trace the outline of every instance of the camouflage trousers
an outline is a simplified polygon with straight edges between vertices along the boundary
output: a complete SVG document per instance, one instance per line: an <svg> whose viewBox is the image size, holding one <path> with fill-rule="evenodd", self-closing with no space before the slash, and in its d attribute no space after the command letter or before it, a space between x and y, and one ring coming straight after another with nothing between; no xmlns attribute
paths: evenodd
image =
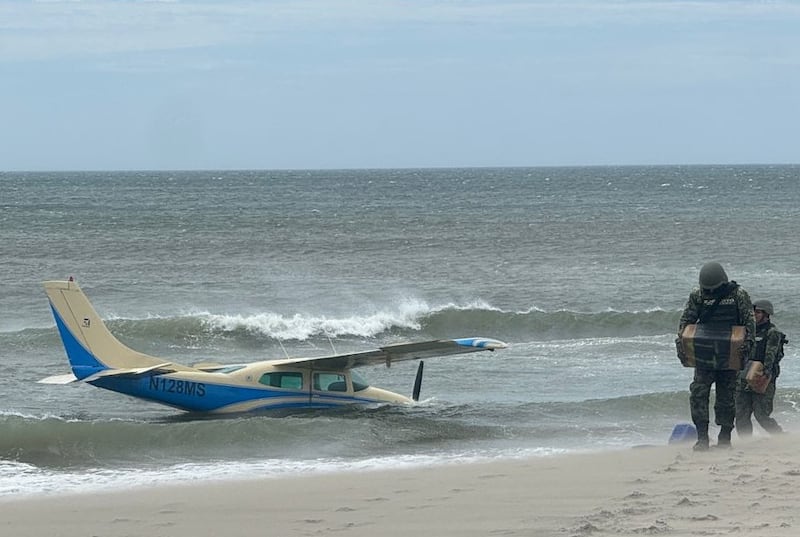
<svg viewBox="0 0 800 537"><path fill-rule="evenodd" d="M743 375L740 375L736 385L735 408L735 422L738 436L751 436L753 428L751 415L755 416L756 420L763 429L772 434L779 433L783 430L772 417L773 405L776 386L774 380L770 382L764 394L758 394L749 388Z"/></svg>
<svg viewBox="0 0 800 537"><path fill-rule="evenodd" d="M714 408L716 424L722 427L734 428L736 386L738 371L732 370L712 370L696 368L693 381L690 385L690 406L692 421L697 425L707 425L709 421L709 405L711 385L715 383L716 395Z"/></svg>

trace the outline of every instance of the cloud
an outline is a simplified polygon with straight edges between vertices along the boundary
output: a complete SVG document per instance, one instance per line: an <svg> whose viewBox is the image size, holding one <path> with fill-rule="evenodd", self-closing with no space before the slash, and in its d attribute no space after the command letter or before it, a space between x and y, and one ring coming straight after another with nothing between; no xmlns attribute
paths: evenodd
<svg viewBox="0 0 800 537"><path fill-rule="evenodd" d="M794 158L793 136L800 83L800 2L601 0L596 1L426 0L135 1L31 2L0 0L0 114L11 127L0 133L0 161L19 169L62 168L337 167L742 161L785 162Z"/></svg>
<svg viewBox="0 0 800 537"><path fill-rule="evenodd" d="M107 56L123 52L134 52L202 47L218 45L234 38L235 34L224 19L235 15L236 8L223 9L222 5L181 4L176 2L94 2L47 2L3 4L0 9L0 61L29 61Z"/></svg>
<svg viewBox="0 0 800 537"><path fill-rule="evenodd" d="M408 31L407 39L413 40L415 30L433 28L446 32L493 33L501 28L529 32L539 29L666 24L701 24L705 22L736 21L750 25L766 21L800 20L800 4L791 2L678 1L674 2L630 0L606 1L441 1L371 2L340 0L248 1L94 1L0 2L0 62L16 62L100 57L118 54L248 45L254 43L274 40L303 43L332 34L342 38L358 39L361 33L387 33Z"/></svg>

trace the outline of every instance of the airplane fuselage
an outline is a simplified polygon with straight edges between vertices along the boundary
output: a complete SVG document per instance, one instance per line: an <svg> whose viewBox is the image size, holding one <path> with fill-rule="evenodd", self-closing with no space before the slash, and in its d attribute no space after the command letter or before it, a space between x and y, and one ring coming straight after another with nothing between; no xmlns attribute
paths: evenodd
<svg viewBox="0 0 800 537"><path fill-rule="evenodd" d="M298 387L283 387L267 386L256 381L251 387L238 378L225 379L226 373L173 373L131 378L109 376L87 381L94 386L167 405L191 412L216 413L235 413L277 409L304 408L328 408L352 404L410 403L411 399L402 395L356 382L354 391L352 377L349 371L315 371L301 368L289 369L283 367L272 371L266 370L258 377L268 381L273 373L300 379ZM324 383L326 379L336 379L331 382Z"/></svg>

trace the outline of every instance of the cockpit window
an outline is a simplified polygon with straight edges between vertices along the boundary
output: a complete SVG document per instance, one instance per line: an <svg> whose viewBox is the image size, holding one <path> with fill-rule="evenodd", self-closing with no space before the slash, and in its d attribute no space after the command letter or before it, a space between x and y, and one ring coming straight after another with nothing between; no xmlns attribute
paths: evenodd
<svg viewBox="0 0 800 537"><path fill-rule="evenodd" d="M259 383L273 387L289 389L302 389L303 384L302 373L298 372L282 372L275 371L263 374L259 380Z"/></svg>
<svg viewBox="0 0 800 537"><path fill-rule="evenodd" d="M314 373L314 390L324 391L347 392L347 387L346 378L344 375L336 373L327 373L322 372L318 373Z"/></svg>
<svg viewBox="0 0 800 537"><path fill-rule="evenodd" d="M351 379L353 384L353 388L355 392L361 391L369 387L369 385L366 380L365 380L358 374L354 371L351 371Z"/></svg>

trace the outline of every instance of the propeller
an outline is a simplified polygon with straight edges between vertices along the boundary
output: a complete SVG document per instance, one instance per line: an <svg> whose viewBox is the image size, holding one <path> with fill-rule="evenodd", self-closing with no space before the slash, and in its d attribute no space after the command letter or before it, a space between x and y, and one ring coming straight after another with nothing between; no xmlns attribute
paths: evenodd
<svg viewBox="0 0 800 537"><path fill-rule="evenodd" d="M423 372L424 365L424 361L420 361L418 367L412 394L412 398L414 401L418 401L421 388Z"/></svg>

